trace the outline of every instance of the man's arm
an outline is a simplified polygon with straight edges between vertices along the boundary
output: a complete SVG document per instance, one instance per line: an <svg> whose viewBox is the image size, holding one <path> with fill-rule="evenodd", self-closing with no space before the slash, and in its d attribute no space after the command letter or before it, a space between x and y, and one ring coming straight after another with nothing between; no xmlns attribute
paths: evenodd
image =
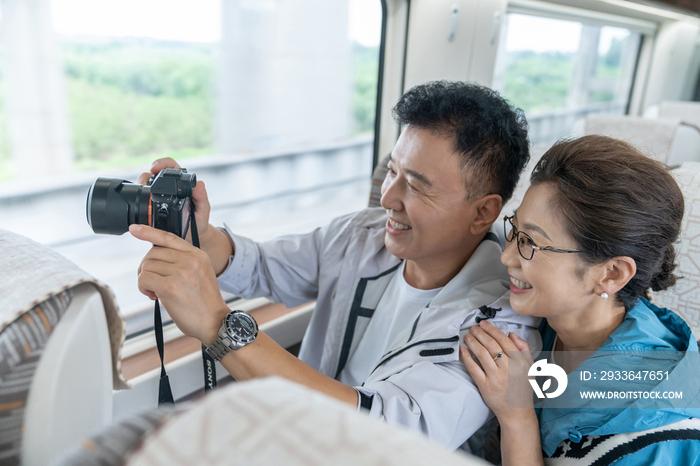
<svg viewBox="0 0 700 466"><path fill-rule="evenodd" d="M383 380L368 380L359 390L372 398L369 416L384 419L390 423L402 425L412 430L421 432L434 441L451 450L458 448L491 418L491 412L483 400L476 386L459 361L435 363L425 360L394 374Z"/></svg>
<svg viewBox="0 0 700 466"><path fill-rule="evenodd" d="M134 237L155 244L139 266L138 288L145 294L160 299L170 316L183 333L198 339L206 346L210 346L218 337L218 331L226 315L230 310L221 296L214 270L207 254L173 234L146 226L132 225L129 230ZM317 371L290 354L261 331L255 341L238 350L230 351L220 362L235 379L240 381L255 378L277 375L307 386L355 406L358 402L357 391Z"/></svg>

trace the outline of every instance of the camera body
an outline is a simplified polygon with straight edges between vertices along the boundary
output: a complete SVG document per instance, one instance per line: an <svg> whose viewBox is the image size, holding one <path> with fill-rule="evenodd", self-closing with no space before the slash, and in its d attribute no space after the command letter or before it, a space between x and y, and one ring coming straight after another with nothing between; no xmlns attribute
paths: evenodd
<svg viewBox="0 0 700 466"><path fill-rule="evenodd" d="M151 201L152 217L151 226L173 233L182 238L186 235L189 222L190 200L196 181L196 175L186 173L186 169L165 169L148 181L151 188Z"/></svg>
<svg viewBox="0 0 700 466"><path fill-rule="evenodd" d="M95 233L120 235L126 232L131 224L144 224L185 237L189 226L190 208L190 199L196 183L196 175L187 173L186 169L164 169L149 180L148 186L141 186L125 180L106 178L98 178L90 189L87 199L87 220Z"/></svg>

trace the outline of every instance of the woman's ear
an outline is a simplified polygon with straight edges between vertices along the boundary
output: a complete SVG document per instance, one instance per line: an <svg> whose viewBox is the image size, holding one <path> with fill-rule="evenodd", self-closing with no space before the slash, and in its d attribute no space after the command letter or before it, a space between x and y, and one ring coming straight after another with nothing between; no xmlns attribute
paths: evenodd
<svg viewBox="0 0 700 466"><path fill-rule="evenodd" d="M476 204L476 214L470 230L473 235L477 235L487 231L498 218L503 207L501 195L495 194L491 194L474 201Z"/></svg>
<svg viewBox="0 0 700 466"><path fill-rule="evenodd" d="M611 295L619 291L633 278L636 273L636 262L631 257L625 256L617 256L606 262L603 266L603 275L599 283L600 290L595 290L600 294L604 292Z"/></svg>

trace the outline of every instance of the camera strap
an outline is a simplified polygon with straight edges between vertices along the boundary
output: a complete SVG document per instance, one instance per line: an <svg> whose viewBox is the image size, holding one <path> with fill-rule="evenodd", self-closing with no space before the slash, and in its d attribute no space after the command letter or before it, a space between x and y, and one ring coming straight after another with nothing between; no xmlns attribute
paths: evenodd
<svg viewBox="0 0 700 466"><path fill-rule="evenodd" d="M164 344L162 320L160 310L159 301L156 299L154 311L154 330L156 342L161 364L161 372L159 384L159 388L158 405L166 403L174 404L174 399L168 377L164 365ZM202 344L202 355L204 370L204 388L205 392L217 386L215 361L206 352L206 347ZM190 197L190 225L193 245L199 249L200 246L197 227L195 217L195 208L193 200Z"/></svg>
<svg viewBox="0 0 700 466"><path fill-rule="evenodd" d="M205 392L216 387L217 383L215 361L206 351L206 347L203 343L201 347L202 354L204 377L204 388ZM194 201L190 197L190 220L192 236L192 242L195 247L200 248L200 244L195 216L195 208Z"/></svg>

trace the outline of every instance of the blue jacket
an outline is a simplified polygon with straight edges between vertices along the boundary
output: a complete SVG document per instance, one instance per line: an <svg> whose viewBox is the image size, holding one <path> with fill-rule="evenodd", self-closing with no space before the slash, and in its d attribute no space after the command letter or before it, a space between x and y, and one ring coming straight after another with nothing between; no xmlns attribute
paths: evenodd
<svg viewBox="0 0 700 466"><path fill-rule="evenodd" d="M641 298L604 344L568 376L568 385L564 395L554 399L548 399L538 408L542 445L548 464L568 463L589 463L622 465L700 464L700 418L700 396L700 360L697 343L688 325L676 314L664 308L659 308ZM581 399L581 390L605 392L631 390L638 392L682 392L682 398L650 400L636 395L624 400ZM552 350L555 333L544 320L541 327L544 349ZM615 381L616 371L638 376L634 381ZM659 373L663 377L644 377L644 371ZM589 379L581 382L585 370Z"/></svg>

